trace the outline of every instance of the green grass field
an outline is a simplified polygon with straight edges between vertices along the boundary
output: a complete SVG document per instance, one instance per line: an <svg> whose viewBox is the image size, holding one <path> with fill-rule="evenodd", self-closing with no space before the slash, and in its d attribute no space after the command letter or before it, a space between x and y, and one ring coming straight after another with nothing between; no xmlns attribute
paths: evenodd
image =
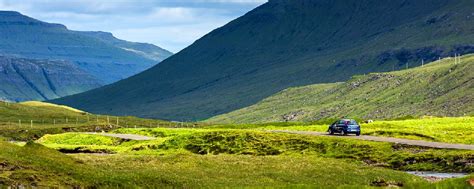
<svg viewBox="0 0 474 189"><path fill-rule="evenodd" d="M108 187L133 188L137 187L156 188L171 187L190 188L208 187L212 188L221 187L265 186L294 187L298 186L317 187L323 186L332 187L343 185L355 187L369 186L380 182L399 185L428 186L427 182L419 178L399 172L381 168L376 168L346 161L307 156L240 156L230 155L206 156L183 153L170 154L165 156L147 155L115 155L101 156L84 154L68 156L36 144L28 144L22 147L6 143L0 143L2 150L0 154L1 171L0 178L0 184L19 186L31 185L39 187L80 187Z"/></svg>
<svg viewBox="0 0 474 189"><path fill-rule="evenodd" d="M268 133L263 131L212 129L172 129L159 128L155 129L121 129L114 131L120 133L149 133L148 135L157 137L157 140L149 141L132 141L120 140L109 137L86 134L69 133L54 135L47 135L36 142L62 151L77 152L100 152L124 154L155 154L162 155L182 151L204 155L210 154L217 155L221 154L262 156L275 155L313 155L318 157L351 159L368 164L394 169L412 171L437 171L460 172L474 172L474 166L464 163L474 159L474 152L465 150L442 150L408 146L388 143L364 141L346 138L337 138L306 136L287 134Z"/></svg>
<svg viewBox="0 0 474 189"><path fill-rule="evenodd" d="M286 134L269 134L258 131L167 129L137 129L141 132L150 131L159 138L154 141L124 141L102 136L71 133L45 136L37 142L56 149L74 147L110 149L116 154L78 154L66 155L34 143L29 143L22 147L17 145L1 142L0 162L4 171L0 175L0 183L16 186L29 183L39 186L49 187L53 186L112 187L130 188L139 187L154 188L159 187L204 188L238 187L289 187L361 188L380 186L402 186L406 188L469 188L465 178L448 180L436 183L430 183L421 178L394 170L393 165L402 170L436 170L455 169L472 172L471 168L463 166L461 162L474 156L473 152L444 150L421 149L388 144L344 139L331 139L320 137L302 137ZM420 162L409 165L398 164L407 160ZM128 133L136 129L123 129L117 132Z"/></svg>
<svg viewBox="0 0 474 189"><path fill-rule="evenodd" d="M474 144L474 117L446 117L442 118L428 117L427 118L399 120L383 121L377 121L368 124L360 121L362 132L363 135L383 136L401 138L442 142L453 143ZM236 129L246 129L269 130L288 130L311 131L326 132L333 120L331 119L323 122L305 123L277 123L255 124L238 124L216 125L207 128Z"/></svg>
<svg viewBox="0 0 474 189"><path fill-rule="evenodd" d="M92 114L68 107L48 103L31 101L31 102L18 103L0 102L0 138L11 140L19 140L23 141L30 140L35 140L46 134L51 134L68 132L101 131L103 130L108 131L117 128L133 128L137 127L141 128L146 127L190 127L202 125L197 123L187 123L163 121L164 120L145 119L128 116L113 116Z"/></svg>
<svg viewBox="0 0 474 189"><path fill-rule="evenodd" d="M137 127L107 124L105 115L92 115L62 107L52 106L1 103L0 114L6 115L0 118L0 135L3 140L16 140L16 142L0 142L0 186L31 187L156 188L170 187L187 188L258 187L309 188L360 188L386 186L399 186L405 188L470 188L466 180L474 177L471 173L467 178L449 179L431 184L422 178L405 173L402 171L428 171L473 173L474 152L465 150L447 150L416 147L379 142L364 141L341 137L305 136L280 133L270 133L264 130L305 130L324 131L331 120L323 120L311 123L288 123L209 125L186 123L174 123L157 120L118 117L136 123ZM363 131L367 134L449 142L472 144L471 117L450 118L413 119L393 121L379 121L362 125ZM95 130L97 126L112 133L128 133L156 137L155 141L133 141L98 135L85 134L80 132ZM77 116L82 122L74 123L42 124L15 126L7 125L8 121L22 117L35 120L46 119L72 119ZM192 127L190 128L162 128L164 127ZM95 116L99 118L99 122L90 118ZM86 121L88 115L90 120Z"/></svg>

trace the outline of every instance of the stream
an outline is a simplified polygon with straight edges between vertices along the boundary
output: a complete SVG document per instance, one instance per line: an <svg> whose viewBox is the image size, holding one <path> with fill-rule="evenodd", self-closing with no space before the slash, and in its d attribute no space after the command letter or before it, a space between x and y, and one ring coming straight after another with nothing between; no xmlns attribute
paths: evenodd
<svg viewBox="0 0 474 189"><path fill-rule="evenodd" d="M434 172L416 171L407 171L407 173L422 177L430 181L439 181L445 179L452 178L456 178L468 176L468 174L466 173L450 173Z"/></svg>

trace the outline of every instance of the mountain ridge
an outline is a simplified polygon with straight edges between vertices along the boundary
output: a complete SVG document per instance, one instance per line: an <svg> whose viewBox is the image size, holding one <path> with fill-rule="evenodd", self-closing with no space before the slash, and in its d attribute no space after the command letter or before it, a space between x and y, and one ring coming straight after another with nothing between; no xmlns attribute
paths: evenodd
<svg viewBox="0 0 474 189"><path fill-rule="evenodd" d="M108 84L131 76L159 63L157 56L162 56L159 60L167 58L171 53L153 45L140 43L134 43L113 38L115 42L119 41L122 44L134 44L139 47L144 45L149 48L149 52L154 52L159 54L147 56L148 52L137 53L134 51L126 50L116 44L92 35L88 32L81 32L69 30L64 25L44 22L27 16L15 11L0 11L0 49L0 53L34 59L66 60L74 63L85 71L93 75L103 83Z"/></svg>
<svg viewBox="0 0 474 189"><path fill-rule="evenodd" d="M167 50L157 46L153 44L148 43L132 42L116 38L113 34L109 32L97 31L78 31L79 34L90 36L101 40L106 43L116 46L120 47L125 50L131 51L141 55L147 58L160 62L172 55L173 53Z"/></svg>
<svg viewBox="0 0 474 189"><path fill-rule="evenodd" d="M111 33L103 32L72 31L62 24L50 23L32 18L15 11L0 11L0 66L4 72L0 74L0 80L4 82L0 88L0 98L11 101L40 100L49 100L82 92L128 77L156 64L171 55L173 53L151 44L130 42L116 38Z"/></svg>
<svg viewBox="0 0 474 189"><path fill-rule="evenodd" d="M408 1L404 0L362 0L358 1L328 0L317 1L299 0L293 1L273 0L260 6L241 17L209 33L188 47L154 67L130 78L99 89L53 101L55 103L63 104L92 112L157 118L173 120L201 120L248 106L286 88L311 84L344 81L355 75L382 71L397 70L420 65L422 61L432 61L442 57L451 56L455 53L465 54L474 52L473 15L469 7L474 6L474 2L465 0Z"/></svg>

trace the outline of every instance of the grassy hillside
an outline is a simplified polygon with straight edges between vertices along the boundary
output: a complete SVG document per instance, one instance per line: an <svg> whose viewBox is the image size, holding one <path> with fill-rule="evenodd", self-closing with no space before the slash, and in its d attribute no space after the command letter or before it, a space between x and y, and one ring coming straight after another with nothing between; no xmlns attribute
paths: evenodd
<svg viewBox="0 0 474 189"><path fill-rule="evenodd" d="M144 127L174 127L178 126L185 127L192 127L198 124L188 123L169 122L160 120L144 119L133 117L122 117L103 115L92 114L75 109L70 107L40 102L9 103L0 101L0 138L24 141L37 139L46 134L57 133L71 132L75 131L79 132L88 131L106 131L117 128Z"/></svg>
<svg viewBox="0 0 474 189"><path fill-rule="evenodd" d="M428 62L459 53L463 54L474 52L474 36L472 32L474 25L472 10L474 1L468 0L332 0L311 1L307 0L272 0L224 26L209 33L190 46L154 67L140 74L106 87L54 101L91 112L121 115L130 115L175 120L200 120L252 105L265 98L286 88L319 83L327 83L348 80L354 75L382 71L397 70L420 65L422 61Z"/></svg>
<svg viewBox="0 0 474 189"><path fill-rule="evenodd" d="M474 55L461 56L461 63L455 64L454 59L449 58L434 62L421 67L392 72L380 73L372 73L367 75L355 76L346 82L327 84L319 84L293 88L282 91L254 105L230 113L217 116L207 120L210 122L239 123L297 121L312 121L325 118L337 118L345 116L367 119L384 119L408 116L455 116L474 115L474 67Z"/></svg>
<svg viewBox="0 0 474 189"><path fill-rule="evenodd" d="M84 111L73 108L66 106L62 105L58 105L50 103L37 101L27 101L19 103L20 104L32 107L37 107L52 108L58 108L58 110L62 108L63 109L69 111L80 113L85 113Z"/></svg>

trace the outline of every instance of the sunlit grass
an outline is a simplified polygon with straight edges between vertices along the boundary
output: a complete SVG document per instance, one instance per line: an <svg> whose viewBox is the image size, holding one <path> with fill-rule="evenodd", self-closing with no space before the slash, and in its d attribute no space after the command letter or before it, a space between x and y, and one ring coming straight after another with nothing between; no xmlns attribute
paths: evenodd
<svg viewBox="0 0 474 189"><path fill-rule="evenodd" d="M384 136L422 140L453 143L474 144L474 117L446 117L442 118L433 118L413 119L389 121L376 121L372 123L361 123L362 134L367 135ZM273 130L294 130L311 131L326 132L328 128L328 125L308 125L298 126L300 125L292 126L262 126L254 125L250 128L256 129ZM224 127L231 128L233 127L230 125ZM241 128L243 126L234 126L237 128Z"/></svg>

